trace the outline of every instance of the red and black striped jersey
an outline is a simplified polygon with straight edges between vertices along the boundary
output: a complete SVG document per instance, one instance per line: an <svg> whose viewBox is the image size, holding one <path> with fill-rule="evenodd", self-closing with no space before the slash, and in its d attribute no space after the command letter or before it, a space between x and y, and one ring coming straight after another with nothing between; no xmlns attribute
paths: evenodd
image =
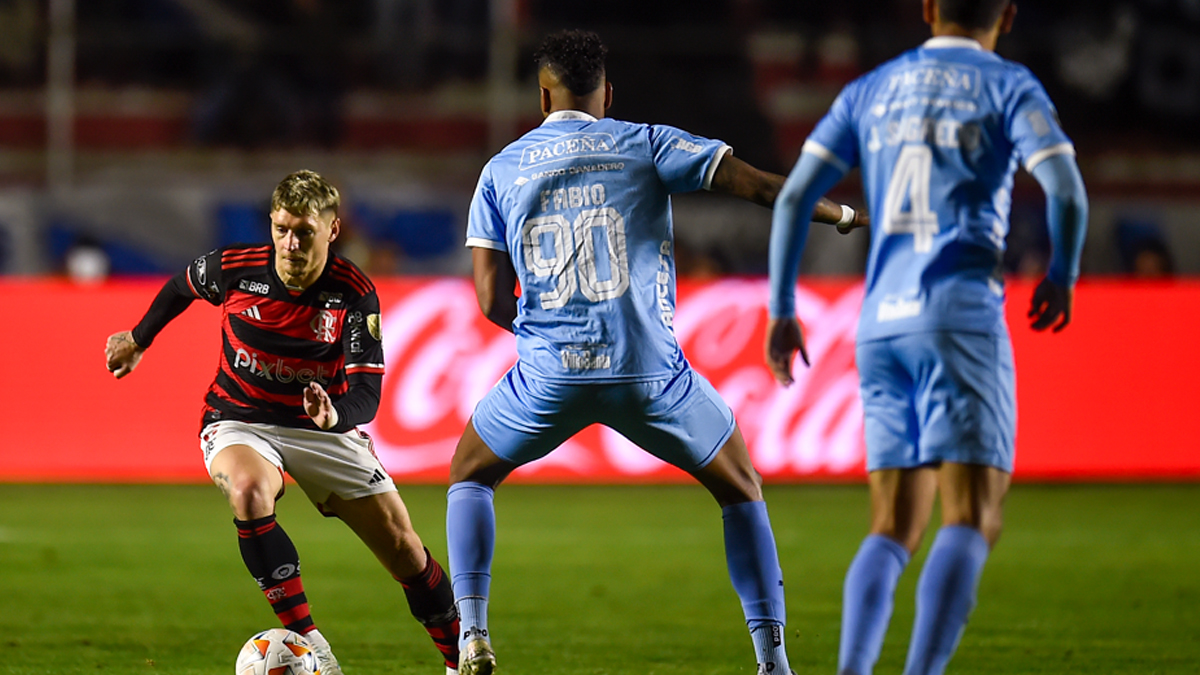
<svg viewBox="0 0 1200 675"><path fill-rule="evenodd" d="M206 395L202 425L224 419L317 429L303 409L303 392L310 382L317 381L328 391L338 411L339 424L330 431L344 431L371 420L377 411L384 369L379 302L373 283L352 263L331 253L319 280L302 292L290 291L277 275L272 245L235 245L218 249L196 259L187 269L166 285L134 332L134 340L145 348L161 328L197 298L222 308L222 347L216 376Z"/></svg>

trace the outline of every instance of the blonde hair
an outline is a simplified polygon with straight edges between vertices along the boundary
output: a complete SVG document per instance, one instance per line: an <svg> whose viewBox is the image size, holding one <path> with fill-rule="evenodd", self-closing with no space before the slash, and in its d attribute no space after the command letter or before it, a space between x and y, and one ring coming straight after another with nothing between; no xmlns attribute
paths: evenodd
<svg viewBox="0 0 1200 675"><path fill-rule="evenodd" d="M316 172L309 170L300 170L285 177L276 187L271 197L271 212L283 209L297 216L319 216L327 210L332 210L336 216L340 202L340 194L337 188Z"/></svg>

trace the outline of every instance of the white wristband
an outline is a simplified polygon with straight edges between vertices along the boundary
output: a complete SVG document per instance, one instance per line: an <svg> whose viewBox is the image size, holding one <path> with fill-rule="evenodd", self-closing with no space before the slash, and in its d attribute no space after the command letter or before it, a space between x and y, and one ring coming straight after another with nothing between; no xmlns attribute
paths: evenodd
<svg viewBox="0 0 1200 675"><path fill-rule="evenodd" d="M841 205L842 213L841 219L834 224L838 226L844 225L852 223L855 217L856 213L854 209L846 205Z"/></svg>

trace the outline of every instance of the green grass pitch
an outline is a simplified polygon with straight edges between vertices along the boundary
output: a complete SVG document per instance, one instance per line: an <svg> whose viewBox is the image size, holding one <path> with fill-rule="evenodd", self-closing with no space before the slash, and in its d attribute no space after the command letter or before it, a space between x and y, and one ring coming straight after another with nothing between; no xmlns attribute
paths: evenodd
<svg viewBox="0 0 1200 675"><path fill-rule="evenodd" d="M241 562L228 508L212 486L70 486L0 485L0 673L17 675L87 673L229 674L242 641L276 623ZM497 493L498 536L490 624L502 674L751 675L754 667L751 646L725 569L719 511L700 487L542 487L510 485ZM979 675L1018 673L1155 674L1200 672L1200 485L1050 486L1017 484L1009 495L1005 535L986 566L977 607L949 672ZM306 588L317 623L329 637L348 675L401 674L441 675L437 654L407 610L401 591L344 525L318 516L294 485L278 512L301 552ZM789 654L799 675L835 671L843 573L866 529L866 491L862 486L769 486L766 492L787 582ZM912 597L923 550L901 579L895 616L876 673L900 673L912 617ZM443 488L401 486L419 531L435 554L445 562Z"/></svg>

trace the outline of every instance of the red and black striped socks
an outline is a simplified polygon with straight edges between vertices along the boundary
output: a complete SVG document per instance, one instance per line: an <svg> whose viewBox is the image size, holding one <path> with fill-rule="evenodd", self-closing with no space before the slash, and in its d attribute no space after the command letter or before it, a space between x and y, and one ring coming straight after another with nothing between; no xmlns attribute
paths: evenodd
<svg viewBox="0 0 1200 675"><path fill-rule="evenodd" d="M302 634L312 631L314 626L300 576L300 566L298 552L289 537L278 524L274 515L248 521L234 520L238 533L240 550L245 564L286 629Z"/></svg>
<svg viewBox="0 0 1200 675"><path fill-rule="evenodd" d="M457 669L459 653L458 645L459 619L449 578L440 565L426 549L427 562L424 571L414 576L398 580L403 588L412 614L426 629L443 658L447 667Z"/></svg>

